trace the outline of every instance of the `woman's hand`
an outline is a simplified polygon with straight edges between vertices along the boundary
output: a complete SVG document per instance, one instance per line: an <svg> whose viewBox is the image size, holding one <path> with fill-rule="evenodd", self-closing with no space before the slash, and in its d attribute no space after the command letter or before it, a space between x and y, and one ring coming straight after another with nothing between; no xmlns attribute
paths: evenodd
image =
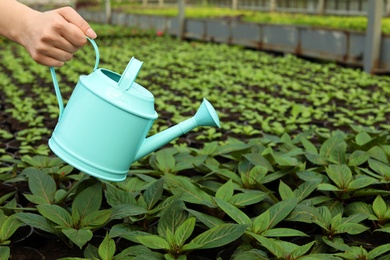
<svg viewBox="0 0 390 260"><path fill-rule="evenodd" d="M74 53L80 48L87 43L86 35L92 39L96 38L96 34L85 20L71 7L66 7L44 12L39 12L15 0L0 0L0 34L11 40L21 44L29 53L35 61L43 65L59 67L72 58Z"/></svg>
<svg viewBox="0 0 390 260"><path fill-rule="evenodd" d="M93 39L97 36L86 21L73 9L70 6L46 12L38 12L34 11L34 15L29 18L24 31L20 36L20 42L26 49L34 60L39 63L44 65L51 66L60 67L67 61L73 58L73 55L77 50L85 45L87 41L86 36L87 36Z"/></svg>

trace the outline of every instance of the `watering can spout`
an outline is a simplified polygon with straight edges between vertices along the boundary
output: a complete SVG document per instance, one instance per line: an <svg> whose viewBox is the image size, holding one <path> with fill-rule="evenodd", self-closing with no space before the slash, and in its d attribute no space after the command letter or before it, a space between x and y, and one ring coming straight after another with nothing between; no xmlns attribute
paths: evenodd
<svg viewBox="0 0 390 260"><path fill-rule="evenodd" d="M198 110L194 116L180 123L161 132L150 137L146 138L135 157L134 162L141 158L163 146L178 137L186 133L199 126L209 126L220 127L219 119L217 114L210 102L204 99Z"/></svg>

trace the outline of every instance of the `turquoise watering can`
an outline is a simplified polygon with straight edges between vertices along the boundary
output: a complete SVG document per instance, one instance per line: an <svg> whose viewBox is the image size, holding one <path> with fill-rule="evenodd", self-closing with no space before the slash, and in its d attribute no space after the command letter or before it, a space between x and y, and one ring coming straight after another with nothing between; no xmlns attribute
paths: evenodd
<svg viewBox="0 0 390 260"><path fill-rule="evenodd" d="M218 115L211 104L205 98L194 116L176 125L150 137L146 137L153 123L158 116L154 108L154 95L135 81L143 63L133 57L128 64L122 75L106 69L98 68L99 60L99 50L94 40L90 39L96 53L96 58L94 70L91 74L81 76L65 108L64 107L54 68L50 68L52 78L60 110L58 122L49 141L49 147L58 157L79 170L96 177L110 181L123 181L126 177L132 163L161 147L181 135L186 133L199 126L220 126Z"/></svg>

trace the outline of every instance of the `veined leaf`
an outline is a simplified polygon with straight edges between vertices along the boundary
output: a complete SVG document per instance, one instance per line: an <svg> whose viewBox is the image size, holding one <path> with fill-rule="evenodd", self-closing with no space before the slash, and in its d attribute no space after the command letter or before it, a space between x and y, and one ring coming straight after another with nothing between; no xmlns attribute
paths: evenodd
<svg viewBox="0 0 390 260"><path fill-rule="evenodd" d="M41 215L30 213L29 213L20 212L15 214L16 217L24 223L33 227L44 231L50 233L55 234L56 230L48 219L44 217Z"/></svg>
<svg viewBox="0 0 390 260"><path fill-rule="evenodd" d="M305 155L306 158L311 162L316 165L327 165L328 163L324 157L323 157L319 154L312 153L310 152L306 152Z"/></svg>
<svg viewBox="0 0 390 260"><path fill-rule="evenodd" d="M242 224L251 225L252 223L251 219L243 212L234 206L227 202L223 200L216 198L214 198L214 199L220 208L234 220L239 224Z"/></svg>
<svg viewBox="0 0 390 260"><path fill-rule="evenodd" d="M234 194L228 202L233 205L237 207L242 207L255 204L260 202L265 199L268 195L264 192L255 190L250 190L242 193Z"/></svg>
<svg viewBox="0 0 390 260"><path fill-rule="evenodd" d="M68 227L68 228L72 227L72 218L70 214L63 208L57 205L38 205L37 208L40 214L58 225L62 228L64 228Z"/></svg>
<svg viewBox="0 0 390 260"><path fill-rule="evenodd" d="M374 159L368 159L369 167L377 173L387 178L388 179L390 179L390 167L389 165L384 163L380 161L378 161Z"/></svg>
<svg viewBox="0 0 390 260"><path fill-rule="evenodd" d="M98 251L99 255L102 260L112 260L115 254L116 249L116 245L114 240L110 238L109 237L107 233L106 235L102 242L99 246Z"/></svg>
<svg viewBox="0 0 390 260"><path fill-rule="evenodd" d="M212 197L204 191L197 186L192 183L186 178L182 176L176 176L169 174L164 175L165 182L170 188L171 192L175 195L179 196L184 201L197 204L205 204L209 206L213 206Z"/></svg>
<svg viewBox="0 0 390 260"><path fill-rule="evenodd" d="M340 134L336 134L328 139L321 145L320 149L320 153L321 157L326 158L327 158L331 157L332 153L335 149L339 149L336 147L340 145L340 144L345 142L344 139L344 137Z"/></svg>
<svg viewBox="0 0 390 260"><path fill-rule="evenodd" d="M114 206L123 204L130 205L137 205L136 199L133 195L133 194L115 187L111 184L109 183L104 184L106 185L105 198L107 199L107 203L111 206L114 207Z"/></svg>
<svg viewBox="0 0 390 260"><path fill-rule="evenodd" d="M77 210L79 216L82 220L87 215L92 212L99 210L102 200L102 187L100 183L98 183L94 185L87 188L78 194L74 200L72 204L72 211L74 215Z"/></svg>
<svg viewBox="0 0 390 260"><path fill-rule="evenodd" d="M183 246L181 251L186 251L196 249L204 249L220 247L236 240L243 235L247 227L247 225L228 224L225 224L215 227L204 232L193 239L190 243Z"/></svg>
<svg viewBox="0 0 390 260"><path fill-rule="evenodd" d="M322 180L317 179L313 179L309 181L306 181L299 186L295 191L294 189L294 195L297 199L298 197L298 202L302 201L303 200L309 196L317 187L321 181Z"/></svg>
<svg viewBox="0 0 390 260"><path fill-rule="evenodd" d="M172 172L175 166L175 159L172 153L171 153L164 151L160 151L156 152L156 158L158 169L165 173L168 172Z"/></svg>
<svg viewBox="0 0 390 260"><path fill-rule="evenodd" d="M94 211L85 216L85 218L83 218L80 224L82 227L95 228L101 226L102 226L107 222L111 215L111 210L97 210L99 211Z"/></svg>
<svg viewBox="0 0 390 260"><path fill-rule="evenodd" d="M10 248L7 246L0 246L0 260L9 260L10 258Z"/></svg>
<svg viewBox="0 0 390 260"><path fill-rule="evenodd" d="M279 186L279 192L280 196L283 200L285 199L294 198L294 193L291 188L282 181L280 181Z"/></svg>
<svg viewBox="0 0 390 260"><path fill-rule="evenodd" d="M287 253L282 246L277 243L276 242L274 239L270 239L260 235L252 233L249 234L256 239L259 243L275 256L278 258L283 258L286 254Z"/></svg>
<svg viewBox="0 0 390 260"><path fill-rule="evenodd" d="M379 219L383 219L388 209L386 203L381 196L377 196L373 203L372 208L375 214L378 218Z"/></svg>
<svg viewBox="0 0 390 260"><path fill-rule="evenodd" d="M297 199L295 198L291 198L293 199L289 199L281 201L275 204L267 210L270 212L270 221L268 225L267 229L270 229L277 225L277 224L289 215L292 210L294 209L297 204Z"/></svg>
<svg viewBox="0 0 390 260"><path fill-rule="evenodd" d="M390 244L388 243L386 244L380 245L373 249L367 254L369 260L370 259L377 259L377 257L378 257L389 251L390 251Z"/></svg>
<svg viewBox="0 0 390 260"><path fill-rule="evenodd" d="M254 165L259 165L265 167L270 172L274 172L274 169L270 163L266 158L261 155L257 153L251 153L247 154L242 155L247 159Z"/></svg>
<svg viewBox="0 0 390 260"><path fill-rule="evenodd" d="M92 231L88 229L82 229L64 228L66 229L62 229L62 232L74 243L81 249L86 243L92 239L93 235Z"/></svg>
<svg viewBox="0 0 390 260"><path fill-rule="evenodd" d="M301 138L301 140L300 140L306 151L307 152L313 154L318 154L317 148L314 145L314 144L309 141L305 138Z"/></svg>
<svg viewBox="0 0 390 260"><path fill-rule="evenodd" d="M40 170L31 168L28 175L28 182L29 188L33 195L41 197L45 202L46 200L46 204L50 204L53 203L56 189L56 185L54 179L49 175Z"/></svg>
<svg viewBox="0 0 390 260"><path fill-rule="evenodd" d="M348 165L351 166L358 166L364 163L368 160L370 156L367 152L359 150L356 150L350 155Z"/></svg>
<svg viewBox="0 0 390 260"><path fill-rule="evenodd" d="M215 195L216 198L221 199L227 201L229 201L232 197L234 192L234 188L232 180L229 180L229 181L222 185L217 191Z"/></svg>
<svg viewBox="0 0 390 260"><path fill-rule="evenodd" d="M211 228L224 224L225 222L219 218L214 217L206 214L204 213L189 209L186 209L187 211L193 215L201 222L208 227Z"/></svg>
<svg viewBox="0 0 390 260"><path fill-rule="evenodd" d="M174 234L175 239L177 242L177 246L181 247L190 236L192 233L195 227L196 222L196 218L194 217L190 217L179 226L176 230Z"/></svg>
<svg viewBox="0 0 390 260"><path fill-rule="evenodd" d="M303 232L298 230L287 228L275 228L267 230L266 230L260 234L263 236L268 237L289 237L293 236L302 237L308 236Z"/></svg>
<svg viewBox="0 0 390 260"><path fill-rule="evenodd" d="M162 179L160 179L156 181L146 189L143 195L144 195L144 198L147 205L147 209L149 210L153 208L156 203L160 200L163 192L163 188L164 180Z"/></svg>
<svg viewBox="0 0 390 260"><path fill-rule="evenodd" d="M7 218L3 223L2 223L0 231L0 242L4 242L10 238L14 233L22 224L22 223L16 216L12 215L8 217Z"/></svg>
<svg viewBox="0 0 390 260"><path fill-rule="evenodd" d="M211 171L227 180L233 180L233 181L241 186L242 186L242 182L240 177L239 176L239 175L234 172L227 169L221 168L220 168L217 166L216 166L209 164L206 163L205 166L211 170Z"/></svg>
<svg viewBox="0 0 390 260"><path fill-rule="evenodd" d="M348 190L355 190L364 188L378 182L377 180L371 177L367 176L356 176L356 178L349 183L347 189Z"/></svg>
<svg viewBox="0 0 390 260"><path fill-rule="evenodd" d="M307 253L314 244L317 241L313 241L304 245L300 246L292 251L290 255L291 257L296 258L297 258Z"/></svg>
<svg viewBox="0 0 390 260"><path fill-rule="evenodd" d="M267 230L268 226L270 222L270 211L268 210L258 216L254 219L250 228L251 232L258 234L260 234Z"/></svg>
<svg viewBox="0 0 390 260"><path fill-rule="evenodd" d="M111 208L112 212L112 213L110 217L111 220L116 219L120 219L132 216L135 216L144 214L148 212L147 210L141 207L136 206L131 204L121 204L119 205L114 206Z"/></svg>
<svg viewBox="0 0 390 260"><path fill-rule="evenodd" d="M139 236L135 238L139 241L138 242L149 248L154 249L162 249L169 250L171 246L170 245L165 239L159 236L155 235L148 235L144 236Z"/></svg>
<svg viewBox="0 0 390 260"><path fill-rule="evenodd" d="M340 165L336 165L332 164L333 165L329 165L326 169L326 172L330 179L335 183L338 188L342 189L346 189L351 181L353 180L352 173L348 166L344 164Z"/></svg>
<svg viewBox="0 0 390 260"><path fill-rule="evenodd" d="M361 224L353 223L343 223L338 226L337 226L335 234L347 233L352 235L356 235L362 233L370 228Z"/></svg>
<svg viewBox="0 0 390 260"><path fill-rule="evenodd" d="M362 132L358 133L355 137L356 144L358 144L360 146L362 146L368 143L372 140L371 136L367 133L365 132Z"/></svg>
<svg viewBox="0 0 390 260"><path fill-rule="evenodd" d="M174 234L177 228L181 225L186 221L188 217L188 213L184 210L185 206L183 202L180 200L178 200L174 202L163 211L159 220L157 230L158 228L158 234L163 237L166 237L166 233L165 235L166 230L170 230L171 233Z"/></svg>

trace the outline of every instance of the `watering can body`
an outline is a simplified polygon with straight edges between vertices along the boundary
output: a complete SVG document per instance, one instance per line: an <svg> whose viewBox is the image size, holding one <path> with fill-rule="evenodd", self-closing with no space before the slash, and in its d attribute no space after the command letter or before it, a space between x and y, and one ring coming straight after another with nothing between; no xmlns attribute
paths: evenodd
<svg viewBox="0 0 390 260"><path fill-rule="evenodd" d="M81 76L65 108L64 107L53 67L51 70L60 110L59 120L49 140L49 146L55 154L69 164L82 171L96 177L110 181L121 181L125 179L132 163L142 157L174 139L200 125L212 125L219 126L219 120L214 109L208 101L204 100L200 108L195 116L151 137L146 138L149 131L158 116L154 108L154 97L152 93L137 83L135 79L143 63L132 58L122 75L116 73L106 69L97 68L98 60L95 65L95 70L90 74ZM92 41L94 47L98 57L97 45Z"/></svg>

